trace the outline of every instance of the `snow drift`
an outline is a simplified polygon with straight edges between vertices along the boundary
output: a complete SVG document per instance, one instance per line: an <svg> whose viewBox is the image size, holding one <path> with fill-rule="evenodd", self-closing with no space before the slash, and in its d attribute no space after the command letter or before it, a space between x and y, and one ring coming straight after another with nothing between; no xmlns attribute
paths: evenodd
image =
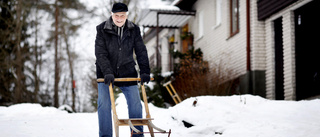
<svg viewBox="0 0 320 137"><path fill-rule="evenodd" d="M220 97L216 96L203 96L187 99L175 106L167 109L158 108L149 103L150 115L155 119L152 123L163 129L172 130L171 137L210 137L214 136L223 137L271 137L316 137L320 135L320 100L318 99L307 101L277 101L264 99L258 96L247 95L237 96ZM38 104L19 104L8 107L0 107L0 126L1 136L6 137L40 137L44 136L55 137L71 137L75 136L80 137L93 137L98 136L98 128L97 113L71 113L51 107L43 107ZM118 114L119 118L127 118L127 108L125 99L123 94L116 100ZM130 132L128 127L120 127L120 137L130 136ZM187 122L195 126L187 128L182 121ZM162 137L167 136L167 134L156 134L157 137ZM193 104L196 99L197 102L194 106Z"/></svg>

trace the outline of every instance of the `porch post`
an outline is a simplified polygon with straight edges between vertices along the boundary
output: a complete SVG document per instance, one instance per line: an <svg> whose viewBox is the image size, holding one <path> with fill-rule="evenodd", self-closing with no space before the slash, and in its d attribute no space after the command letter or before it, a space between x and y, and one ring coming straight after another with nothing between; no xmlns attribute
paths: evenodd
<svg viewBox="0 0 320 137"><path fill-rule="evenodd" d="M159 47L159 14L157 11L157 19L156 34L156 60L157 58L156 62L157 60L157 66L156 64L157 68L160 68L161 63L160 62Z"/></svg>

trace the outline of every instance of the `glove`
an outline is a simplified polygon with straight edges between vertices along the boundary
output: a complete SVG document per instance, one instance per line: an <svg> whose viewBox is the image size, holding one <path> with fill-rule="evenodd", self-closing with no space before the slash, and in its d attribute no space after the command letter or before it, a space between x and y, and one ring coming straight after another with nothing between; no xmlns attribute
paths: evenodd
<svg viewBox="0 0 320 137"><path fill-rule="evenodd" d="M106 85L110 85L111 82L113 85L114 81L114 75L112 74L106 74L104 77L104 82Z"/></svg>
<svg viewBox="0 0 320 137"><path fill-rule="evenodd" d="M143 73L145 74L141 74L140 78L141 76L141 84L143 85L144 82L148 83L150 80L150 76L151 75L147 74Z"/></svg>

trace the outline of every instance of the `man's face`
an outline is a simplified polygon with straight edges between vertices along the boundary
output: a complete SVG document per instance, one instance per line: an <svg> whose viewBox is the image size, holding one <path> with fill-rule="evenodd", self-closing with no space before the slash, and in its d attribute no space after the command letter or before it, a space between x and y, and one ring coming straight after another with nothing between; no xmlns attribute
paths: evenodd
<svg viewBox="0 0 320 137"><path fill-rule="evenodd" d="M122 27L125 22L127 18L127 16L126 12L116 12L118 13L113 13L112 17L114 24L118 26L118 27Z"/></svg>

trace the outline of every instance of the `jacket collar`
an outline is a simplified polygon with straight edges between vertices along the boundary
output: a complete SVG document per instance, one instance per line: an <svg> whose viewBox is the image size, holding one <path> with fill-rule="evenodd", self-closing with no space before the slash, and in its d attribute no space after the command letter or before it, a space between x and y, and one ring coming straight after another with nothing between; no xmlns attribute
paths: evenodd
<svg viewBox="0 0 320 137"><path fill-rule="evenodd" d="M104 26L104 29L112 30L112 27L114 23L113 22L112 17L111 17L107 20L106 21L106 22ZM134 28L134 26L133 22L132 22L127 19L125 24L126 26L124 27L128 27L126 28L130 29Z"/></svg>

